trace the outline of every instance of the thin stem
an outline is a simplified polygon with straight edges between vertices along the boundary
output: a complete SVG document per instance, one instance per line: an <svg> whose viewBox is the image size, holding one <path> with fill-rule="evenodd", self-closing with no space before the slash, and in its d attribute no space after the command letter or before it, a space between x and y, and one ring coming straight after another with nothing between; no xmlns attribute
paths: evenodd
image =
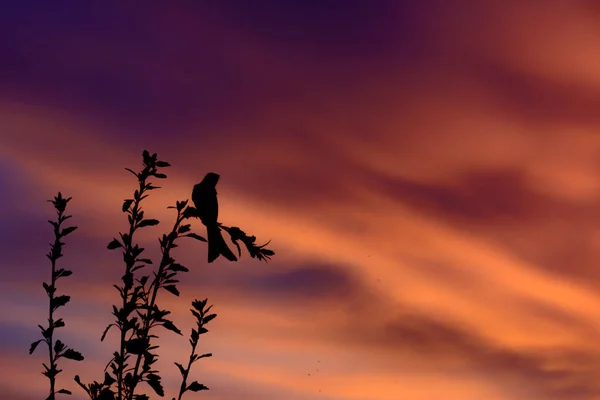
<svg viewBox="0 0 600 400"><path fill-rule="evenodd" d="M139 207L145 187L145 179L139 181L139 193L137 198L134 198L134 202L131 215L132 220L130 226L128 238L129 238L128 243L125 243L126 248L125 249L126 254L131 254L133 243L133 236L135 232L136 217L137 217L139 211ZM124 361L125 354L126 332L122 325L120 331L121 333L119 355L119 372L117 385L118 387L118 399L122 400ZM128 301L130 287L126 283L123 288L122 303L122 309L126 309ZM125 258L129 260L126 265L126 274L129 274L131 269L135 263L135 259L133 257Z"/></svg>
<svg viewBox="0 0 600 400"><path fill-rule="evenodd" d="M48 346L49 350L49 361L51 370L55 369L54 363L53 340L53 333L54 329L52 328L54 325L53 314L53 310L54 290L50 291L49 312L49 328L50 332L48 340L49 340ZM55 377L54 373L49 375L50 385L50 395L48 400L55 400ZM55 271L56 261L53 256L51 260L52 269L51 288L55 288ZM57 235L54 246L56 246L59 240ZM59 222L60 220L60 214L59 212Z"/></svg>
<svg viewBox="0 0 600 400"><path fill-rule="evenodd" d="M48 329L49 333L48 338L49 360L50 370L48 376L50 383L50 392L48 400L55 400L55 394L56 376L55 372L57 368L56 363L53 345L54 322L53 315L53 311L54 297L56 289L56 261L60 253L62 245L60 241L60 228L63 218L63 211L57 211L58 217L56 225L54 227L55 240L51 250L51 282L49 296L48 323L49 321Z"/></svg>
<svg viewBox="0 0 600 400"><path fill-rule="evenodd" d="M193 362L193 358L197 344L197 342L192 345L192 351L190 355L187 367L184 372L182 382L180 386L180 390L178 396L178 400L182 400L181 399L187 386L187 379Z"/></svg>
<svg viewBox="0 0 600 400"><path fill-rule="evenodd" d="M158 291L160 287L160 280L163 275L165 267L168 265L168 261L170 257L170 251L174 242L178 237L178 229L183 219L182 213L178 211L177 219L170 234L167 237L167 241L164 245L162 256L159 268L154 279L151 284L152 291L152 295L147 309L147 313L142 330L143 335L142 339L147 339L149 334L150 326L152 319L152 313L156 300ZM138 374L142 356L142 354L137 354L136 363L134 368L132 386L128 398L130 400L133 398L134 390L137 385L139 379Z"/></svg>

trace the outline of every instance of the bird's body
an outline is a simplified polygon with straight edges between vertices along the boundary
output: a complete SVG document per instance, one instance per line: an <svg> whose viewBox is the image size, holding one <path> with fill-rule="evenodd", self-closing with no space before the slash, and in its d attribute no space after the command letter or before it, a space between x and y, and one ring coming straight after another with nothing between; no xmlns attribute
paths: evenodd
<svg viewBox="0 0 600 400"><path fill-rule="evenodd" d="M204 225L209 225L216 224L218 220L218 203L216 185L219 179L219 175L214 173L208 173L202 181L202 182L194 186L192 194L192 199L198 212L198 215Z"/></svg>
<svg viewBox="0 0 600 400"><path fill-rule="evenodd" d="M195 185L192 193L192 197L198 216L207 229L208 251L208 263L212 262L221 255L231 261L237 261L236 257L230 250L221 234L221 229L218 222L218 203L216 185L219 179L219 175L211 172L207 174L201 182Z"/></svg>

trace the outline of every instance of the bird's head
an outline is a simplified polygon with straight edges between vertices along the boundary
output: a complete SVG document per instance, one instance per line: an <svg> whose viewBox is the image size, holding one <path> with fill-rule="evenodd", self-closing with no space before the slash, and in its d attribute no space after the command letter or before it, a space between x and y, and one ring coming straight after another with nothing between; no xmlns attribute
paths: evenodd
<svg viewBox="0 0 600 400"><path fill-rule="evenodd" d="M208 172L205 176L201 184L205 185L209 187L215 187L220 177L220 175L212 172Z"/></svg>

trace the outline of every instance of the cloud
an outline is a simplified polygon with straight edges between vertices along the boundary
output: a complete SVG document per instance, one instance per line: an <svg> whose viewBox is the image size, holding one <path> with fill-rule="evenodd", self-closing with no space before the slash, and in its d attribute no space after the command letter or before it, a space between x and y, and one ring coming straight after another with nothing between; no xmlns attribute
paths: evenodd
<svg viewBox="0 0 600 400"><path fill-rule="evenodd" d="M597 354L584 353L575 349L555 349L551 351L517 350L505 347L499 344L487 341L465 327L436 318L425 317L404 312L397 315L383 324L379 324L371 318L357 330L347 331L346 337L349 341L349 345L367 346L373 351L383 354L393 354L398 363L407 359L417 363L450 371L476 371L483 375L494 376L497 385L529 387L529 395L557 399L567 395L577 398L596 395L600 389L594 378L597 367Z"/></svg>
<svg viewBox="0 0 600 400"><path fill-rule="evenodd" d="M163 222L137 236L149 255L159 255L155 240L175 216L166 206L190 197L191 188L207 171L219 171L220 214L225 224L238 225L264 242L270 239L277 256L268 265L249 260L205 266L205 244L182 241L175 256L192 271L182 276L181 297L159 297L184 331L190 330L189 299L209 297L219 315L202 345L216 355L201 369L212 398L266 398L397 399L418 400L435 398L509 400L527 398L586 400L599 396L595 379L600 299L597 294L599 145L597 138L597 15L588 3L548 2L544 9L518 1L480 3L425 1L416 5L403 2L367 9L352 1L316 12L308 7L276 4L269 8L150 5L143 10L75 7L52 19L42 7L35 13L13 8L13 22L0 28L15 43L6 47L0 118L4 127L0 152L0 182L8 194L0 200L3 291L3 351L10 363L19 348L28 349L30 318L44 321L43 294L39 281L48 275L46 253L52 207L44 201L59 190L73 198L70 211L79 230L67 238L64 265L75 272L63 288L74 300L64 311L71 338L91 353L89 374L104 367L96 337L110 320L110 306L117 294L109 288L121 275L120 254L105 249L107 242L127 225L119 206L136 188L135 178L122 169L138 166L144 147L172 163L168 178L144 205L145 212ZM187 355L176 339L164 341L166 381L177 381L171 358ZM32 359L18 363L17 378L0 384L13 393L35 363ZM37 369L31 375L42 388ZM313 30L300 30L310 20Z"/></svg>

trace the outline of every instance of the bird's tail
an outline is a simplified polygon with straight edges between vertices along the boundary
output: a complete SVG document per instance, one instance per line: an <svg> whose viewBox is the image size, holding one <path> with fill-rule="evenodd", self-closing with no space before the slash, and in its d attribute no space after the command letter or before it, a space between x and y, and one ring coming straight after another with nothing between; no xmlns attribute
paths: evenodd
<svg viewBox="0 0 600 400"><path fill-rule="evenodd" d="M221 254L230 261L237 261L236 257L230 249L224 239L221 233L220 229L218 225L207 226L208 246L208 262L210 263L217 259Z"/></svg>

